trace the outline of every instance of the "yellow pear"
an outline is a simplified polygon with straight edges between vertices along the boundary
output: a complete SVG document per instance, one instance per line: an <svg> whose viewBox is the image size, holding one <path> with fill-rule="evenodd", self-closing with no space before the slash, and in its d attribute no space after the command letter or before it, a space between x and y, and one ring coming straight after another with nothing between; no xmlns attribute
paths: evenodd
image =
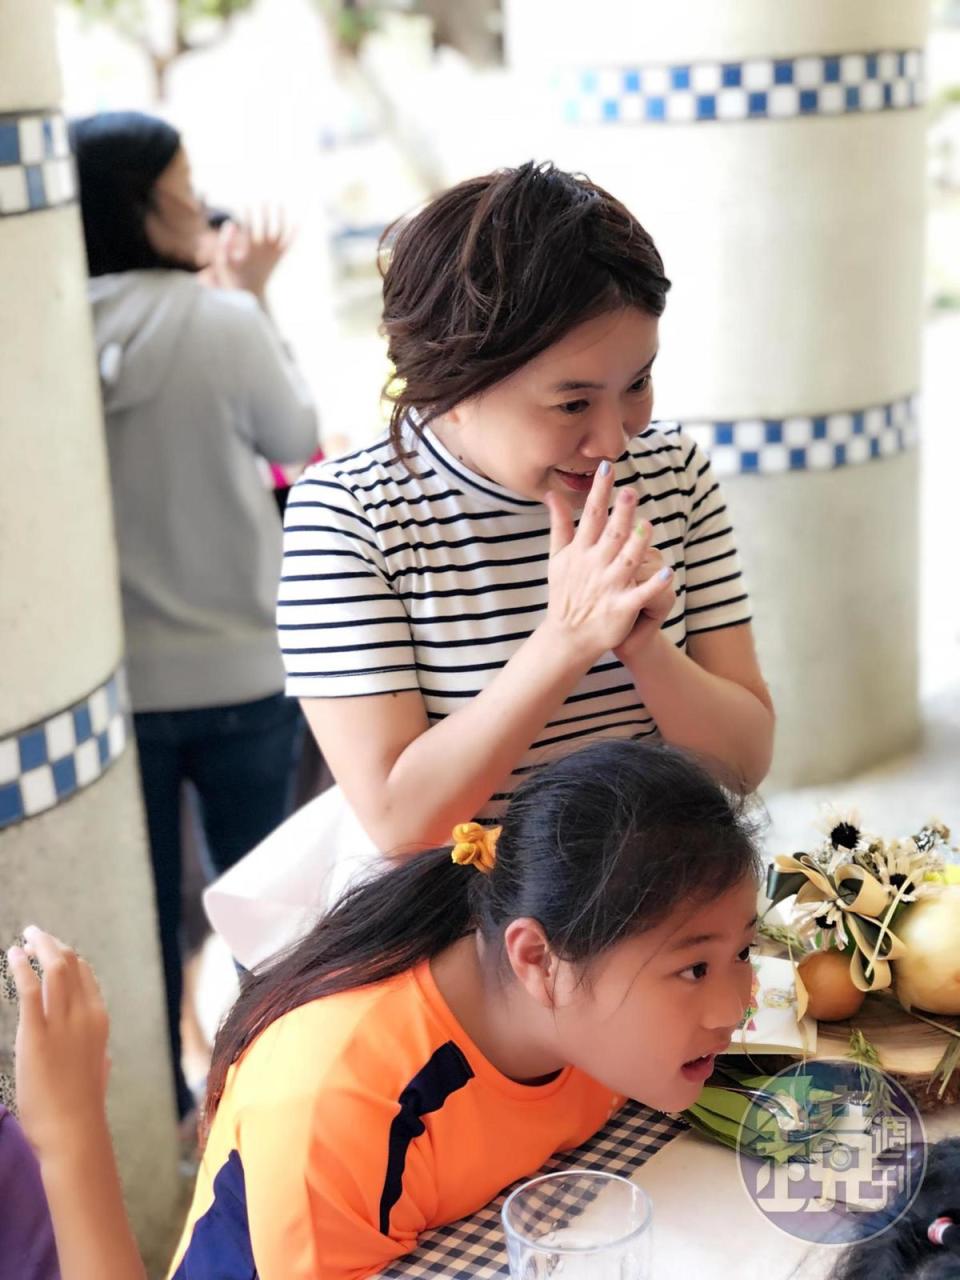
<svg viewBox="0 0 960 1280"><path fill-rule="evenodd" d="M960 885L949 884L935 894L911 904L896 918L895 932L908 949L903 957L893 962L894 983L897 996L904 1007L942 1014L960 1014Z"/></svg>

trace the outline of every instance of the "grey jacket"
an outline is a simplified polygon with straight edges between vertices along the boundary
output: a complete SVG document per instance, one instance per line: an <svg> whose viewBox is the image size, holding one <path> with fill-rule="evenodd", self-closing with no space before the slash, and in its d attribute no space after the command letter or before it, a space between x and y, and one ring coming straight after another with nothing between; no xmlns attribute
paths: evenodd
<svg viewBox="0 0 960 1280"><path fill-rule="evenodd" d="M138 271L94 278L89 284L102 385L118 544L131 692L134 710L176 710L248 702L282 690L283 670L275 638L274 609L281 554L281 527L273 499L258 470L258 456L281 463L305 461L317 447L317 420L311 401L269 321L251 294L210 289L181 271Z"/></svg>

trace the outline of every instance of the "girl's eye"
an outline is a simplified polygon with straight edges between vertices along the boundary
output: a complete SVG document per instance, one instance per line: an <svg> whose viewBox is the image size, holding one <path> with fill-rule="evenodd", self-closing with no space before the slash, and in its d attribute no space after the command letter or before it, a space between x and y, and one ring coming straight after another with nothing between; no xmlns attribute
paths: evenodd
<svg viewBox="0 0 960 1280"><path fill-rule="evenodd" d="M647 390L651 381L651 375L647 374L639 378L630 388L631 393L641 393Z"/></svg>
<svg viewBox="0 0 960 1280"><path fill-rule="evenodd" d="M566 415L572 415L581 413L589 406L589 402L584 399L579 399L556 406L560 411Z"/></svg>
<svg viewBox="0 0 960 1280"><path fill-rule="evenodd" d="M744 948L738 955L738 960L745 963L749 962L751 958L753 949L753 943Z"/></svg>
<svg viewBox="0 0 960 1280"><path fill-rule="evenodd" d="M708 971L708 966L707 962L699 962L681 971L679 976L687 981L698 982L702 980L706 975Z"/></svg>

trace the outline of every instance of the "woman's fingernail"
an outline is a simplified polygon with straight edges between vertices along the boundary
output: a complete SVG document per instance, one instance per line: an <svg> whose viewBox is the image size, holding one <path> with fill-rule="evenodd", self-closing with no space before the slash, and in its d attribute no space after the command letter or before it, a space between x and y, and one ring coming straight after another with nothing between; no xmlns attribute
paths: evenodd
<svg viewBox="0 0 960 1280"><path fill-rule="evenodd" d="M673 576L673 569L669 567L664 567L658 572L657 576L658 580L666 582Z"/></svg>
<svg viewBox="0 0 960 1280"><path fill-rule="evenodd" d="M37 925L29 924L22 929L22 935L24 938L28 938L32 935L40 933L41 931Z"/></svg>
<svg viewBox="0 0 960 1280"><path fill-rule="evenodd" d="M636 536L641 537L645 536L649 527L648 523L644 520L639 520L636 525L634 532Z"/></svg>
<svg viewBox="0 0 960 1280"><path fill-rule="evenodd" d="M608 460L604 459L599 466L598 471L600 476L605 477L611 472L611 465Z"/></svg>

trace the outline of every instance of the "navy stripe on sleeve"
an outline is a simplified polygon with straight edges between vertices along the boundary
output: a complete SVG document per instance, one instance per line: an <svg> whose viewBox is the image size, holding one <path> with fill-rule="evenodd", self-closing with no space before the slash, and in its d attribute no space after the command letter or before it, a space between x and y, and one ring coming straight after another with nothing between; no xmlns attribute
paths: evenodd
<svg viewBox="0 0 960 1280"><path fill-rule="evenodd" d="M423 1116L440 1110L451 1095L465 1086L474 1074L462 1051L451 1040L434 1051L429 1060L402 1091L398 1100L399 1110L391 1125L388 1142L387 1168L380 1203L379 1230L389 1237L391 1211L401 1197L403 1176L409 1145L425 1131Z"/></svg>

